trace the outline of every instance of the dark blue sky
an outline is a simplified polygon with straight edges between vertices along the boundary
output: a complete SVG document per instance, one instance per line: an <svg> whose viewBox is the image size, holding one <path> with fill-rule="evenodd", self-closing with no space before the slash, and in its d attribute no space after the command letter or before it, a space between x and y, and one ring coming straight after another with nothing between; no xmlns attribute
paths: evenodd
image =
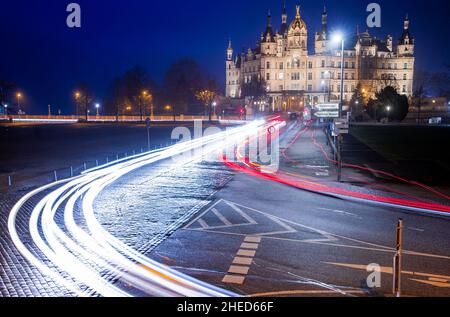
<svg viewBox="0 0 450 317"><path fill-rule="evenodd" d="M74 89L79 82L87 82L95 91L100 101L112 79L137 64L144 66L156 81L160 81L171 63L183 57L194 57L222 83L224 79L224 59L228 38L232 39L235 50L240 51L243 47L254 46L259 34L265 29L267 9L271 8L275 26L279 28L282 0L229 0L225 1L197 0L184 1L178 0L155 1L145 0L78 0L82 8L82 29L68 29L65 23L67 15L64 8L72 1L58 0L0 0L0 77L16 83L25 94L28 113L45 113L49 102L54 109L61 108L65 113L73 107L71 99ZM448 1L378 0L382 7L382 28L370 32L383 37L390 32L396 39L401 33L405 14L409 12L412 33L416 36L417 68L439 70L443 63L450 63L450 30L448 18L450 7ZM365 11L367 4L376 1L328 0L326 4L329 12L330 29L340 29L350 34L354 32L357 24L364 30L367 15ZM320 17L323 7L323 0L287 0L290 22L295 14L295 4L301 3L302 15L308 26L311 40L314 31L320 29Z"/></svg>

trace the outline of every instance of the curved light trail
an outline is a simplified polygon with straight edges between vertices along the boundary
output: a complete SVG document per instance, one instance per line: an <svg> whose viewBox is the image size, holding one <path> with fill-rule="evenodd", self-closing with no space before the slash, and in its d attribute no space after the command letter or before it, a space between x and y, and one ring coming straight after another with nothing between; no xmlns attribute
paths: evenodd
<svg viewBox="0 0 450 317"><path fill-rule="evenodd" d="M307 177L301 174L288 172L281 170L274 174L269 174L261 172L261 165L250 161L249 157L245 154L245 149L249 142L244 140L237 148L237 152L236 156L240 162L240 164L230 161L225 155L223 158L224 163L231 168L249 175L272 181L317 193L324 194L353 201L367 203L372 203L388 207L394 207L401 208L412 211L428 213L444 216L450 216L450 206L444 205L439 203L429 202L413 196L399 192L396 192L414 200L366 193L334 186L311 177ZM431 192L442 198L450 199L449 197L425 185L412 181L407 180L386 172L375 170L378 172L404 182L414 185ZM315 146L319 147L327 160L336 163L328 155L321 144L318 143L313 133L312 140ZM291 146L307 131L308 127L298 132L293 141L289 143L287 148ZM370 169L355 165L345 164L342 166L370 171L375 171ZM280 152L286 157L286 153L287 149Z"/></svg>
<svg viewBox="0 0 450 317"><path fill-rule="evenodd" d="M131 291L121 286L117 281L123 283L136 292L153 296L188 296L192 297L207 296L221 297L238 295L203 282L176 271L141 254L112 235L102 227L95 215L94 202L103 189L121 177L144 166L175 157L179 159L172 164L171 169L200 160L206 155L213 153L223 153L224 149L240 142L261 129L267 129L267 124L259 120L243 126L191 141L183 142L167 148L131 157L90 170L77 177L56 182L37 189L24 196L11 210L8 221L8 229L13 242L23 256L44 274L77 296L106 296L111 297L132 296ZM27 232L19 232L18 217L20 213L29 219ZM24 207L30 204L34 206L30 215ZM179 154L192 154L179 158Z"/></svg>

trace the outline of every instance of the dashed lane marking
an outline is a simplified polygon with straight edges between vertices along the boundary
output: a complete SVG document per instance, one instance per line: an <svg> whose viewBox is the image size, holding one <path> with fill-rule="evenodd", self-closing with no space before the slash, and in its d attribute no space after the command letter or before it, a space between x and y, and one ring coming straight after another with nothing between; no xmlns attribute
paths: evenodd
<svg viewBox="0 0 450 317"><path fill-rule="evenodd" d="M242 266L238 266L232 265L229 270L229 271L227 272L236 274L247 275L248 273L250 268L248 267Z"/></svg>
<svg viewBox="0 0 450 317"><path fill-rule="evenodd" d="M230 267L227 275L223 278L222 282L228 284L244 284L246 276L248 275L249 271L257 250L261 241L261 237L251 236L247 236L241 246L237 253L237 256L234 258L233 263Z"/></svg>
<svg viewBox="0 0 450 317"><path fill-rule="evenodd" d="M246 242L253 243L260 243L261 241L261 237L257 237L247 236L244 241Z"/></svg>
<svg viewBox="0 0 450 317"><path fill-rule="evenodd" d="M242 249L238 251L237 256L239 256L254 257L256 255L256 251L248 250L242 250Z"/></svg>
<svg viewBox="0 0 450 317"><path fill-rule="evenodd" d="M226 275L223 280L224 283L231 284L237 284L241 285L243 284L245 280L245 276L230 275Z"/></svg>
<svg viewBox="0 0 450 317"><path fill-rule="evenodd" d="M246 265L251 265L253 261L253 258L241 257L235 257L233 261L233 264Z"/></svg>
<svg viewBox="0 0 450 317"><path fill-rule="evenodd" d="M242 243L241 248L242 249L247 249L254 250L258 249L258 246L260 245L253 243L244 243L246 242Z"/></svg>

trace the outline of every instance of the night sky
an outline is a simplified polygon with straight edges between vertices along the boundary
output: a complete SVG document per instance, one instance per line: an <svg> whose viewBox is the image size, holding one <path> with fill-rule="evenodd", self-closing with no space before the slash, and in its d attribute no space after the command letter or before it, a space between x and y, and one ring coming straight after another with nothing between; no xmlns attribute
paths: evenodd
<svg viewBox="0 0 450 317"><path fill-rule="evenodd" d="M254 44L265 27L267 10L271 9L275 29L279 28L281 18L282 0L229 0L225 1L197 0L186 1L176 0L157 1L143 0L77 0L82 8L82 29L69 29L66 25L66 5L73 1L57 0L0 0L0 77L16 84L25 96L25 110L29 113L46 113L48 104L52 105L53 109L62 109L63 113L72 112L73 104L71 98L77 83L87 82L101 101L111 80L135 65L143 65L154 80L161 81L166 70L173 61L186 57L196 58L220 83L224 82L224 69L225 55L228 39L232 39L235 52ZM401 35L405 14L409 13L412 33L416 38L417 68L438 71L444 63L450 63L450 30L448 16L450 5L447 1L436 1L387 0L378 2L382 7L382 28L369 31L383 38L389 33L396 39ZM328 0L326 4L328 9L330 30L339 29L350 35L354 33L358 24L363 32L366 28L366 5L374 1ZM323 2L315 0L303 1L287 0L289 23L293 19L297 2L301 4L303 18L307 24L311 42L315 31L319 30Z"/></svg>

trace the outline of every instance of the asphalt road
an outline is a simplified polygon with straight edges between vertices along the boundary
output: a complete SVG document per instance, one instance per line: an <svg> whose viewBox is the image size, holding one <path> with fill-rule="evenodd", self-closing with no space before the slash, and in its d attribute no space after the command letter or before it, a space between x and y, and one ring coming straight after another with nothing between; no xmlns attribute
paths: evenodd
<svg viewBox="0 0 450 317"><path fill-rule="evenodd" d="M450 296L450 219L419 214L396 208L380 207L375 205L351 202L301 190L248 175L238 174L226 187L215 194L212 203L202 210L184 226L148 255L178 270L207 282L245 295L290 296L392 296L392 270L397 222L401 217L404 221L404 250L402 284L403 296ZM370 288L367 284L368 266L372 264L379 265L381 273L381 287ZM309 163L318 163L321 171L335 169L324 162L315 160L314 155L308 157Z"/></svg>
<svg viewBox="0 0 450 317"><path fill-rule="evenodd" d="M152 164L163 162L176 153L183 153L199 147L197 140L137 157L117 164L108 169L93 171L72 180L64 188L56 186L23 202L10 216L8 224L9 232L15 232L14 245L41 269L51 273L51 280L58 282L48 294L69 296L87 291L89 295L158 295L182 294L186 295L211 294L233 294L193 281L194 288L185 286L194 278L242 295L266 296L390 296L392 286L392 262L397 219L403 218L405 224L404 241L403 294L409 296L450 296L450 258L449 219L416 214L396 208L382 208L375 205L356 203L302 190L244 174L237 174L227 183L216 184L210 177L230 178L215 166L198 165L174 163L152 171ZM47 285L50 280L36 282L40 276L24 280L18 278L24 274L14 273L15 268L27 268L26 263L13 263L11 272L0 272L1 287L10 290L10 279L17 278L18 286L13 285L12 289L27 289L32 282L37 287L19 296L41 296L39 285ZM328 182L334 168L324 161L316 161L318 152L310 150L306 164L320 171L319 176ZM371 263L380 267L380 287L370 289L367 284L367 267ZM220 148L224 134L208 138L207 149ZM164 222L149 205L159 199L156 209L164 209ZM253 126L235 132L237 139L244 139ZM173 203L185 204L188 198L195 207L186 211ZM164 233L151 235L149 229L158 226ZM282 167L295 171L296 167L283 160ZM96 245L100 240L112 253L105 254L105 249ZM136 253L131 246L144 253L156 263ZM186 194L191 182L195 182L190 195ZM104 195L93 201L106 185ZM158 195L158 190L166 192L171 192L165 196ZM6 249L3 253L8 258L12 253ZM162 262L176 271L158 265ZM62 282L67 288L55 289ZM56 237L68 242L63 246ZM87 286L79 289L79 280ZM148 247L153 240L158 247ZM117 275L117 268L127 274ZM119 176L120 181L110 186ZM89 272L93 278L85 275L84 271ZM70 260L73 254L81 255Z"/></svg>

